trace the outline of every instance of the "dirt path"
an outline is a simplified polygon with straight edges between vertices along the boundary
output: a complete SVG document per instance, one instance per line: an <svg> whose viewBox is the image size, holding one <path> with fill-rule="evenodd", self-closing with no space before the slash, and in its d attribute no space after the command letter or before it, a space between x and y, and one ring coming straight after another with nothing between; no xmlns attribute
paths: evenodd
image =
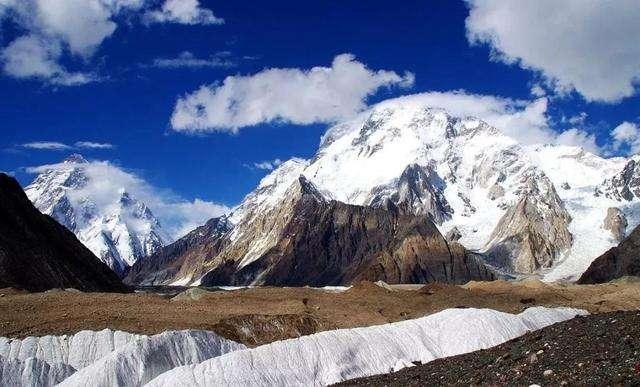
<svg viewBox="0 0 640 387"><path fill-rule="evenodd" d="M0 289L0 336L11 337L73 333L83 329L96 330L110 328L140 333L153 334L170 329L202 329L215 331L227 337L251 345L256 345L330 329L343 328L380 324L419 317L451 307L483 307L516 313L531 305L570 306L588 309L591 313L640 308L640 283L593 285L548 285L537 282L509 283L498 281L490 283L471 283L463 286L432 284L418 290L389 290L371 283L361 283L346 291L338 293L308 288L258 288L229 291L214 291L194 290L173 299L166 295L144 293L128 294L82 293L74 291L63 291L27 294L8 289Z"/></svg>

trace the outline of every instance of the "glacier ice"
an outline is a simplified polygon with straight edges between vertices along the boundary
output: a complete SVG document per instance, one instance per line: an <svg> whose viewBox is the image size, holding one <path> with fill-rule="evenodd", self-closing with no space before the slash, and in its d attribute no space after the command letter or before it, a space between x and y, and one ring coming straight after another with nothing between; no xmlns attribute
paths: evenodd
<svg viewBox="0 0 640 387"><path fill-rule="evenodd" d="M50 386L60 384L70 386L132 386L141 385L145 382L166 371L179 366L201 362L207 359L236 350L245 349L244 345L223 338L212 332L192 330L176 331L169 331L153 336L139 335L106 329L101 331L81 331L73 335L33 337L18 339L0 338L0 386Z"/></svg>
<svg viewBox="0 0 640 387"><path fill-rule="evenodd" d="M180 367L162 374L150 382L148 386L200 386L204 385L227 386L265 385L272 386L327 385L354 378L390 372L417 361L424 363L435 359L469 352L494 346L534 330L587 313L579 309L533 307L517 315L486 309L449 309L422 318L377 326L329 331L277 342L251 349L238 351L207 360L199 364Z"/></svg>

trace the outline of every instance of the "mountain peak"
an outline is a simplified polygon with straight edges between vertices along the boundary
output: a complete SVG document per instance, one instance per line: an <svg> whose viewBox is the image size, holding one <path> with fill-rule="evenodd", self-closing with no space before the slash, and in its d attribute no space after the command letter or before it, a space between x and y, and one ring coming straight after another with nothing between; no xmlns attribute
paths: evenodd
<svg viewBox="0 0 640 387"><path fill-rule="evenodd" d="M62 163L68 163L68 164L72 163L81 164L85 164L89 162L80 154L76 153L70 155L62 161L64 162Z"/></svg>

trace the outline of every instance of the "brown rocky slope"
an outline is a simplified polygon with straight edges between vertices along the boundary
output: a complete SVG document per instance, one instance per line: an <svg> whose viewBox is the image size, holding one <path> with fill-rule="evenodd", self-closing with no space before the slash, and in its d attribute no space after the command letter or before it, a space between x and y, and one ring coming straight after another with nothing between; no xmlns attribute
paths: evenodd
<svg viewBox="0 0 640 387"><path fill-rule="evenodd" d="M361 280L375 281L380 280L390 283L428 283L432 282L465 283L472 279L493 280L497 275L477 257L469 253L457 243L449 244L439 232L428 216L416 216L388 201L384 207L355 206L332 200L323 200L313 193L314 188L302 177L299 183L303 188L303 193L293 208L293 215L284 228L280 239L276 245L260 258L239 268L236 261L226 261L207 274L201 281L205 285L245 284L257 282L268 285L307 285L316 286L348 284Z"/></svg>

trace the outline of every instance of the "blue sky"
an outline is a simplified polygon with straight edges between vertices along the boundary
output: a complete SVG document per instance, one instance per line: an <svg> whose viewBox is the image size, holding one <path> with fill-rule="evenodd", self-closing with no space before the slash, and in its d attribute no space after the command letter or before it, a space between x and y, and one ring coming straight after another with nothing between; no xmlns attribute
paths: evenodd
<svg viewBox="0 0 640 387"><path fill-rule="evenodd" d="M599 9L583 2L568 1L559 8L552 1L531 2L510 8L493 1L234 1L177 0L184 8L172 8L162 0L90 0L103 8L97 15L88 15L89 27L67 28L86 14L65 14L65 8L39 10L39 0L29 0L19 5L12 0L0 0L1 36L3 70L0 75L0 170L12 171L22 184L28 184L34 177L23 168L58 162L75 150L92 159L106 160L141 177L153 186L172 190L177 195L191 201L194 197L230 206L238 203L268 171L253 165L269 160L313 156L321 135L332 122L379 100L419 92L465 90L467 94L500 97L532 103L538 98L545 98L545 125L557 132L576 128L603 155L627 154L638 149L639 97L633 80L640 75L640 54L635 37L639 36L638 19L640 5L633 1L617 1L617 9ZM228 93L242 107L242 98L259 99L253 86L256 74L264 74L261 81L268 87L278 88L295 74L304 76L304 71L319 66L330 68L335 57L346 52L353 55L347 62L361 65L373 73L366 76L371 85L363 88L356 97L344 96L356 106L345 111L301 112L282 96L275 111L264 111L255 121L247 121L240 110L240 116L203 122L187 118L181 130L171 120L179 98L190 96L204 84L212 94ZM16 40L27 37L40 48L45 47L47 68L29 69L23 62L16 62ZM536 18L549 19L544 13L569 16L568 30L558 30L557 22L545 28ZM49 141L68 145L65 149L34 149L24 144ZM244 76L238 88L220 86L227 76ZM108 150L74 146L77 141L114 145ZM264 73L265 69L300 69L302 73ZM308 96L304 82L290 87ZM106 30L91 36L101 22ZM327 92L348 93L350 86ZM37 10L40 19L25 22ZM540 28L527 30L527 19ZM33 48L19 52L37 56ZM614 137L611 131L626 122ZM55 0L62 5L76 0ZM598 60L583 56L583 49ZM225 99L211 99L209 106Z"/></svg>

